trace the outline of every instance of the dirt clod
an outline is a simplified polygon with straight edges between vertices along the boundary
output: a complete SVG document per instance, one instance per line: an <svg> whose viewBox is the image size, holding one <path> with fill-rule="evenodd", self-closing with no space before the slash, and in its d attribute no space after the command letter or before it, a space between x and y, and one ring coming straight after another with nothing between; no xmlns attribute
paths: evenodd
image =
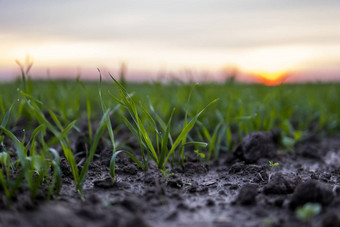
<svg viewBox="0 0 340 227"><path fill-rule="evenodd" d="M299 144L295 150L295 154L299 156L305 157L306 158L315 159L319 160L322 159L322 155L320 151L320 145L314 142L310 143L305 143Z"/></svg>
<svg viewBox="0 0 340 227"><path fill-rule="evenodd" d="M289 205L290 209L295 209L299 206L303 206L304 204L309 202L314 203L319 203L325 206L329 204L330 204L334 197L332 191L320 183L319 183L315 181L311 180L306 182L305 182L298 185L292 197Z"/></svg>
<svg viewBox="0 0 340 227"><path fill-rule="evenodd" d="M333 211L330 211L328 212L323 216L322 221L322 227L340 227L340 222L339 217L337 212Z"/></svg>
<svg viewBox="0 0 340 227"><path fill-rule="evenodd" d="M187 176L191 176L197 174L205 174L207 173L209 169L207 165L203 163L188 162L184 164L184 171Z"/></svg>
<svg viewBox="0 0 340 227"><path fill-rule="evenodd" d="M251 205L256 203L256 196L258 193L258 186L254 184L246 184L241 188L236 200L236 203L238 203L242 205Z"/></svg>
<svg viewBox="0 0 340 227"><path fill-rule="evenodd" d="M135 165L131 164L129 165L128 165L122 168L122 172L128 174L133 175L137 174L138 170L138 169Z"/></svg>
<svg viewBox="0 0 340 227"><path fill-rule="evenodd" d="M95 187L104 188L112 188L114 185L114 183L113 183L111 178L107 177L108 178L93 181L93 183Z"/></svg>
<svg viewBox="0 0 340 227"><path fill-rule="evenodd" d="M253 163L257 162L260 158L272 158L276 157L277 153L276 148L276 143L278 134L277 130L276 132L271 131L269 132L254 132L249 134L244 137L242 141L235 149L233 153L235 157L239 158L247 163Z"/></svg>
<svg viewBox="0 0 340 227"><path fill-rule="evenodd" d="M284 176L284 175L280 173L276 173L276 174L272 176L269 183L264 187L263 192L266 194L284 194L293 193L293 192L300 180L300 178L295 176Z"/></svg>

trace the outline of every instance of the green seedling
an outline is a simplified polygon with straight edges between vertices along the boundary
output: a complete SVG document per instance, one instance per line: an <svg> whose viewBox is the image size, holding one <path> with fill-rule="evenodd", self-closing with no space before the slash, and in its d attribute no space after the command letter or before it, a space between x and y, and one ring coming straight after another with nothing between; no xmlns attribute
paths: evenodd
<svg viewBox="0 0 340 227"><path fill-rule="evenodd" d="M106 111L102 117L96 132L90 148L89 153L85 161L83 166L80 171L70 147L70 143L67 136L70 131L75 125L76 121L73 121L65 127L63 127L58 117L52 110L48 109L48 112L54 122L55 126L50 122L46 118L43 113L42 109L43 103L37 100L31 96L22 92L21 93L26 100L26 102L29 107L37 120L55 135L54 139L48 143L49 145L54 144L55 140L59 141L62 148L67 161L71 169L75 184L76 190L82 198L82 193L83 185L85 181L89 166L93 158L100 139L105 129L106 119L109 114L109 110Z"/></svg>
<svg viewBox="0 0 340 227"><path fill-rule="evenodd" d="M198 122L198 124L201 128L202 133L203 131L203 136L204 140L208 142L208 151L207 156L203 153L198 154L204 159L205 158L209 161L210 161L213 155L216 160L219 156L220 144L222 139L221 132L223 129L223 122L218 123L214 129L213 133L211 134L207 128L200 122ZM202 156L203 154L203 158Z"/></svg>
<svg viewBox="0 0 340 227"><path fill-rule="evenodd" d="M85 90L87 95L86 98L86 109L87 115L88 131L89 138L88 139L88 144L91 143L93 135L91 119L91 102L89 96L89 92L88 94L87 89L83 82L77 77L76 79L77 83L81 85L81 87ZM101 99L100 99L101 101L103 100Z"/></svg>
<svg viewBox="0 0 340 227"><path fill-rule="evenodd" d="M29 55L27 55L25 61L25 62L23 65L19 60L15 60L15 61L19 67L21 72L21 79L23 87L23 90L26 92L28 92L28 82L27 84L28 76L29 72L33 65L33 61L30 59Z"/></svg>
<svg viewBox="0 0 340 227"><path fill-rule="evenodd" d="M60 190L61 179L59 174L57 172L59 167L54 164L57 161L53 160L50 161L46 159L44 151L39 154L35 152L36 141L36 137L39 133L43 133L44 128L38 127L32 134L29 144L25 146L23 142L19 141L15 135L11 132L2 126L0 126L0 132L5 134L7 136L13 141L18 159L18 164L20 164L22 173L19 172L17 179L14 184L7 180L9 185L13 184L13 186L6 186L6 180L1 170L0 179L6 194L9 200L14 195L19 186L23 184L22 174L30 191L30 196L32 201L34 201L38 193L39 189L41 189L43 182L47 180L52 178L53 183L49 186L51 187L49 191L52 193L53 187L57 184L56 194L58 194ZM8 176L10 172L9 170L10 160L7 155L2 155L2 163L6 170L6 176ZM53 168L54 172L53 176L50 176L49 167ZM18 171L18 167L14 170ZM28 149L30 154L28 156Z"/></svg>
<svg viewBox="0 0 340 227"><path fill-rule="evenodd" d="M301 220L305 222L308 222L313 216L317 215L321 212L322 208L322 206L318 203L307 203L302 206L303 207L298 207L295 212L297 217Z"/></svg>
<svg viewBox="0 0 340 227"><path fill-rule="evenodd" d="M3 131L0 130L0 144L3 150L4 151L0 153L0 162L1 166L0 175L0 182L3 189L8 200L11 200L16 191L17 187L13 187L13 185L11 181L13 180L13 176L10 174L12 173L11 169L13 170L14 168L10 156L6 151L5 147L3 143L5 136L3 135ZM7 111L1 124L0 127L6 127L6 126L8 122L11 110L13 106L13 104L8 111ZM21 182L21 179L18 181Z"/></svg>
<svg viewBox="0 0 340 227"><path fill-rule="evenodd" d="M54 152L54 159L46 160L46 154L43 148L39 155L36 150L37 146L37 138L40 133L40 143L46 148L43 138L44 137L46 128L42 125L38 126L32 133L28 143L25 145L25 135L21 143L14 134L5 128L7 124L12 107L11 107L5 116L0 127L0 135L3 133L12 140L15 146L18 159L18 164L20 164L22 170L18 170L18 165L12 163L10 156L7 152L0 153L0 161L2 168L0 172L0 180L6 195L9 200L15 195L16 191L23 183L23 175L30 191L31 199L35 200L39 189L42 187L43 182L51 180L49 187L48 200L53 193L53 189L56 188L56 195L59 194L61 182L61 177L59 165L59 156L57 152ZM53 176L50 176L49 167L53 167ZM13 181L13 175L17 175L16 179ZM18 174L13 174L15 170Z"/></svg>
<svg viewBox="0 0 340 227"><path fill-rule="evenodd" d="M295 130L289 120L285 120L282 125L282 133L281 144L282 144L284 148L291 149L295 146L297 142L299 142L304 135L305 134L303 131Z"/></svg>
<svg viewBox="0 0 340 227"><path fill-rule="evenodd" d="M270 181L273 173L272 170L273 172L274 167L279 166L279 163L277 162L274 163L273 161L269 161L269 164L271 172L270 172L268 177L268 181Z"/></svg>
<svg viewBox="0 0 340 227"><path fill-rule="evenodd" d="M194 150L194 154L195 152L200 158L204 159L205 158L205 154L199 150Z"/></svg>
<svg viewBox="0 0 340 227"><path fill-rule="evenodd" d="M11 172L11 160L9 155L7 152L4 152L0 153L0 162L1 166L0 175L0 182L5 192L6 197L10 200L14 193L14 190L10 188Z"/></svg>
<svg viewBox="0 0 340 227"><path fill-rule="evenodd" d="M53 171L53 176L51 182L50 180L50 185L48 189L48 198L49 200L52 194L53 194L53 190L55 190L55 194L58 196L60 192L62 184L62 176L60 166L60 158L58 153L55 149L51 148L49 148L49 150L53 157L54 158L50 160Z"/></svg>
<svg viewBox="0 0 340 227"><path fill-rule="evenodd" d="M175 173L168 173L171 171L168 169L163 169L165 170L161 170L161 172L163 176L165 179L170 177L175 175L173 174Z"/></svg>
<svg viewBox="0 0 340 227"><path fill-rule="evenodd" d="M114 137L114 133L113 133L111 121L109 115L107 115L105 119L106 127L109 133L109 135L113 149L112 152L112 157L110 161L110 165L109 167L110 171L110 175L112 178L113 183L115 179L114 177L115 175L115 160L117 155L122 152L126 154L132 158L138 166L142 166L142 164L130 153L126 151L121 150L121 151L116 152L116 143ZM103 101L102 94L102 88L101 90L102 82L102 78L100 70L98 68L98 71L100 75L100 82L98 92L99 90L99 96L101 107L103 112L108 111Z"/></svg>
<svg viewBox="0 0 340 227"><path fill-rule="evenodd" d="M193 93L194 89L198 84L196 83L191 87L190 92L188 96L188 101L187 99L185 114L184 123L183 127L186 127L188 124L188 118L190 103L191 97ZM184 146L182 146L179 150L180 157L182 168L184 165ZM185 144L187 140L187 136L184 136L181 142L183 144ZM173 160L174 162L174 157ZM172 164L173 166L173 161Z"/></svg>
<svg viewBox="0 0 340 227"><path fill-rule="evenodd" d="M124 153L130 157L136 164L144 170L147 170L149 159L153 160L157 165L160 170L164 170L169 159L175 154L176 148L179 148L181 162L184 162L184 157L181 151L185 145L190 145L186 143L188 133L191 131L198 119L203 113L208 106L217 101L216 99L210 103L197 114L187 123L185 122L183 127L179 135L172 145L170 149L168 147L169 138L174 137L170 135L170 126L174 111L173 109L165 129L158 129L156 121L146 109L141 104L137 105L125 88L115 79L110 75L112 79L119 88L120 90L120 99L112 95L112 98L126 109L132 119L131 121L122 114L122 118L124 122L139 142L142 159L141 163L132 153L123 150L115 152L112 157L110 165L110 173L113 180L114 180L115 160L119 153ZM191 145L206 146L206 143L198 142L190 142ZM151 130L146 127L145 122L150 126Z"/></svg>
<svg viewBox="0 0 340 227"><path fill-rule="evenodd" d="M276 166L279 166L279 163L277 162L274 163L273 161L269 161L269 166L272 168Z"/></svg>

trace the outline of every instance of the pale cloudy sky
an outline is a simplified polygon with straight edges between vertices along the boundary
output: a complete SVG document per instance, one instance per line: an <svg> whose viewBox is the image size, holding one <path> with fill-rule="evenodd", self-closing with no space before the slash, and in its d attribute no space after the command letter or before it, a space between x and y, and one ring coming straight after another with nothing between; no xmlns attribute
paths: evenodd
<svg viewBox="0 0 340 227"><path fill-rule="evenodd" d="M108 70L117 71L122 61L126 62L129 72L145 72L157 72L161 70L174 72L190 68L195 71L216 72L230 65L238 67L241 71L254 73L273 74L289 71L312 71L336 73L340 71L340 0L285 0L241 0L237 1L223 0L185 0L159 1L153 0L139 1L77 0L73 1L31 0L0 0L0 78L17 74L15 59L24 60L27 53L33 58L36 74L40 74L48 68L53 72L64 73L72 73L81 68L83 74L93 74L98 66Z"/></svg>

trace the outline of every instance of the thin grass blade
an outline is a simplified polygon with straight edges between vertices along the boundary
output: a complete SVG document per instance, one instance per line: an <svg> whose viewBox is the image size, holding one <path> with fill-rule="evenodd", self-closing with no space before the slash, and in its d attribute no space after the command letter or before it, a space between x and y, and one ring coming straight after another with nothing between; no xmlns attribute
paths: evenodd
<svg viewBox="0 0 340 227"><path fill-rule="evenodd" d="M174 152L183 139L185 139L187 135L191 130L194 126L196 122L199 117L209 106L218 101L218 99L216 99L211 102L197 114L195 116L183 129L182 131L175 141L174 144L168 154L163 164L162 169L164 169L167 162L170 157Z"/></svg>
<svg viewBox="0 0 340 227"><path fill-rule="evenodd" d="M127 151L121 150L113 154L111 159L110 162L110 174L113 182L115 182L115 162L118 155L118 154L123 153L129 156L141 169L145 170L145 167L134 155Z"/></svg>

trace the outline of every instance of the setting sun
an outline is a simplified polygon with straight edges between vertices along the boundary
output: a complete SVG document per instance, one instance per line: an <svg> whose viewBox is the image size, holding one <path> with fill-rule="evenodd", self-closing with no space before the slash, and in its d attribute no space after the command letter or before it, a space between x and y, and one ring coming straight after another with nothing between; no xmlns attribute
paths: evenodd
<svg viewBox="0 0 340 227"><path fill-rule="evenodd" d="M284 71L280 72L256 72L255 71L254 76L259 79L260 82L270 86L278 85L278 84L282 83L287 76L288 73Z"/></svg>

